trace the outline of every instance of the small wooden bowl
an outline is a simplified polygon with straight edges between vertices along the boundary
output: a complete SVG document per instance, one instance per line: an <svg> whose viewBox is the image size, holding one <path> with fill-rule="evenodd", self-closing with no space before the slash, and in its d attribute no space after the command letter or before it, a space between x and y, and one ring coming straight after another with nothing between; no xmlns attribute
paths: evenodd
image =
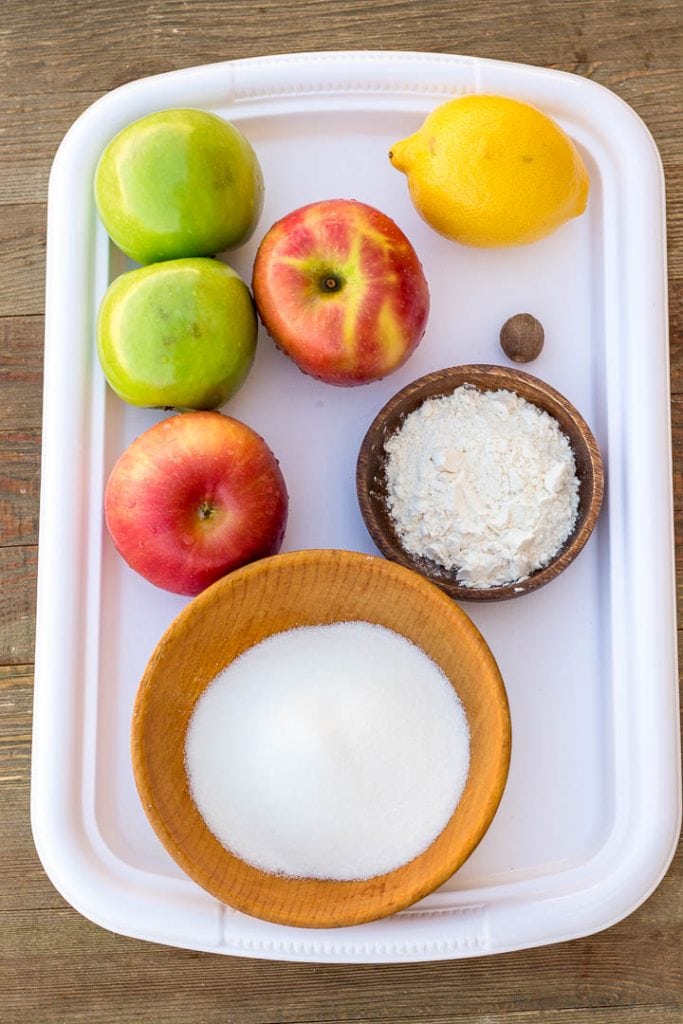
<svg viewBox="0 0 683 1024"><path fill-rule="evenodd" d="M465 861L485 833L498 806L507 777L511 740L509 710L503 682L490 650L468 616L435 587L416 574L382 559L345 551L301 551L270 557L226 576L187 605L161 639L147 667L136 698L132 727L132 753L135 778L143 806L161 842L180 867L196 882L221 901L245 913L277 923L308 927L354 925L394 913L418 900L442 884ZM470 771L463 794L448 824L425 852L398 869L365 881L338 881L285 877L254 868L226 850L207 828L190 795L184 761L186 730L197 700L216 675L241 653L270 635L296 626L323 624L347 620L364 620L395 630L419 645L446 673L464 705L470 729Z"/></svg>
<svg viewBox="0 0 683 1024"><path fill-rule="evenodd" d="M379 412L365 435L357 461L356 482L359 505L367 528L379 550L389 559L416 571L432 581L453 598L472 601L505 600L531 592L553 580L575 559L586 543L596 523L603 499L604 475L602 460L595 438L583 418L567 399L545 382L525 372L500 366L480 364L448 368L421 377L398 392ZM511 390L554 417L569 440L573 449L579 486L579 507L575 528L551 562L522 581L508 585L489 588L467 587L458 582L455 571L450 571L427 558L412 555L403 548L388 511L385 469L384 443L401 425L405 417L428 399L448 395L463 384L469 384L482 391Z"/></svg>

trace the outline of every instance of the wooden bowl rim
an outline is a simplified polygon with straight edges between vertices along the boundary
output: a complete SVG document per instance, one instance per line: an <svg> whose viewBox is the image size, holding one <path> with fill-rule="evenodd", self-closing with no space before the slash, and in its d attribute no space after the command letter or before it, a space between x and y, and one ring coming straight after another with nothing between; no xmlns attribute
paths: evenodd
<svg viewBox="0 0 683 1024"><path fill-rule="evenodd" d="M509 703L503 679L494 656L484 638L468 615L428 580L411 570L379 557L340 549L306 549L265 558L225 576L188 603L174 619L163 634L149 660L136 693L131 726L131 750L135 782L145 814L164 848L189 877L217 899L239 911L278 924L302 927L339 927L356 925L388 916L414 904L442 885L469 857L489 828L502 798L509 772L512 740ZM353 910L353 889L368 881L304 880L315 882L322 892L329 885L345 887L348 892L348 904L344 913L322 918L319 912L308 921L297 914L296 920L280 905L269 913L257 912L251 903L225 899L211 884L212 873L197 865L184 851L155 805L154 791L144 753L145 709L150 688L156 684L155 668L166 645L174 641L177 630L192 627L192 621L208 605L219 599L246 576L267 572L276 565L294 565L307 563L330 565L354 564L358 570L370 562L389 578L393 578L425 595L431 603L437 602L446 617L471 636L484 650L488 667L488 682L494 702L500 713L500 736L495 737L499 744L496 777L463 853L456 862L445 861L421 879L403 899L386 902L379 911L366 916ZM449 822L425 851L408 863L413 864L428 854L432 847L449 829L457 810L458 804ZM369 880L378 884L406 868L405 864L392 871Z"/></svg>
<svg viewBox="0 0 683 1024"><path fill-rule="evenodd" d="M492 364L464 364L431 372L408 384L388 400L375 416L362 441L356 464L356 491L362 517L374 542L385 557L418 573L457 600L486 602L512 599L534 591L552 581L575 560L594 530L604 498L604 465L596 439L584 418L565 396L542 379L519 369ZM435 564L432 571L428 560L415 558L403 548L395 532L388 529L375 512L376 496L371 493L378 474L370 469L378 460L372 457L379 436L400 409L395 430L403 419L427 399L447 395L465 383L475 387L489 385L484 390L513 390L557 419L563 434L569 434L552 409L558 407L572 424L583 447L586 460L590 467L588 499L580 513L573 532L552 560L525 580L503 586L487 588L469 588L457 582L454 571L449 572ZM538 401L517 391L514 381L519 381L533 392ZM569 436L570 443L576 455L575 440Z"/></svg>

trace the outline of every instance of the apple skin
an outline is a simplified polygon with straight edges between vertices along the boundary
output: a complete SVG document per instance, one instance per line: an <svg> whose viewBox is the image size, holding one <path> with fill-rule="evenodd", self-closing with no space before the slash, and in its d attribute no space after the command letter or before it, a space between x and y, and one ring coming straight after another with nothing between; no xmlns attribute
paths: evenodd
<svg viewBox="0 0 683 1024"><path fill-rule="evenodd" d="M407 238L394 222L379 210L354 200L336 199L314 203L293 211L271 227L260 244L253 269L252 288L259 315L272 339L305 373L339 387L358 385L381 379L401 366L412 354L424 334L429 312L429 290L419 259Z"/></svg>
<svg viewBox="0 0 683 1024"><path fill-rule="evenodd" d="M263 205L263 180L258 160L249 142L236 127L216 115L193 109L171 109L150 114L123 128L106 147L96 167L94 189L98 213L110 237L127 256L142 264L191 256L210 256L245 243L256 227Z"/></svg>
<svg viewBox="0 0 683 1024"><path fill-rule="evenodd" d="M257 319L249 288L231 268L215 259L190 258L150 265L121 275L112 282L101 303L97 324L97 346L101 365L110 386L125 401L136 406L189 409L214 409L229 399L242 385L253 363L257 337Z"/></svg>
<svg viewBox="0 0 683 1024"><path fill-rule="evenodd" d="M106 523L117 550L130 567L156 586L181 595L195 595L223 576L246 563L277 553L281 545L287 521L288 499L285 483L276 458L261 436L240 421L217 412L182 412L151 427L130 444L116 463L107 482L104 501Z"/></svg>

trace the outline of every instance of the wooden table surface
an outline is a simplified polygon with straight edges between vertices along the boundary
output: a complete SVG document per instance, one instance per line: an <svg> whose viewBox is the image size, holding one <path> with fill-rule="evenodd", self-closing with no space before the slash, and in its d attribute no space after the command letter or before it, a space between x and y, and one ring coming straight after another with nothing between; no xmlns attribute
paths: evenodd
<svg viewBox="0 0 683 1024"><path fill-rule="evenodd" d="M656 893L631 917L601 934L566 944L496 957L443 963L365 967L283 964L192 953L135 941L99 929L67 906L45 877L33 848L28 815L36 558L39 496L43 297L47 178L55 148L74 119L101 94L137 77L213 61L287 51L364 48L442 51L511 60L573 72L607 85L635 108L649 127L661 151L667 178L676 523L683 513L683 366L681 348L683 137L681 121L681 9L678 0L555 0L466 3L461 0L338 0L333 4L320 0L168 0L5 0L0 21L0 377L0 689L0 948L0 1019L5 1022L159 1022L190 1024L343 1021L595 1024L683 1022L683 877L680 853Z"/></svg>

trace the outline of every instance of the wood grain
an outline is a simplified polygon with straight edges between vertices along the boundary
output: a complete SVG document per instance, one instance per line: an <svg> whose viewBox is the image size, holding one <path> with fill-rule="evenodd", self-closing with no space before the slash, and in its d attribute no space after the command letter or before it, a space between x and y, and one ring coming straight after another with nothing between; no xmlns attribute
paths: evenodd
<svg viewBox="0 0 683 1024"><path fill-rule="evenodd" d="M0 317L16 317L42 313L44 304L45 222L46 211L43 205L35 203L28 205L5 206L0 217L0 279L3 283L3 289L0 293Z"/></svg>
<svg viewBox="0 0 683 1024"><path fill-rule="evenodd" d="M20 430L33 433L34 456L39 458L41 414L44 321L42 316L10 316L0 318L0 393L2 397L0 404L0 433Z"/></svg>
<svg viewBox="0 0 683 1024"><path fill-rule="evenodd" d="M33 546L0 547L0 620L2 627L0 634L0 665L11 665L24 664L32 660L34 651L36 572L37 564L37 548Z"/></svg>
<svg viewBox="0 0 683 1024"><path fill-rule="evenodd" d="M38 5L4 0L0 42L0 432L7 432L7 449L0 444L0 473L23 488L39 457L45 205L49 167L58 142L76 117L99 95L133 78L217 60L294 50L376 47L450 52L521 61L578 73L613 89L643 117L660 149L667 183L674 469L678 579L683 580L683 167L680 0L489 0L484 5L455 0L337 0L253 0L49 0ZM28 816L32 647L36 549L19 543L27 527L11 523L12 515L35 524L38 497L34 486L21 497L9 482L3 519L12 548L1 552L0 664L7 665L0 689L0 819L4 846L0 866L0 1017L8 1024L83 1022L89 1024L256 1024L323 1021L515 1024L668 1024L683 1020L683 866L680 852L657 892L629 918L601 934L567 944L505 956L450 963L361 968L269 963L196 954L129 940L97 928L66 907L41 870L31 840Z"/></svg>
<svg viewBox="0 0 683 1024"><path fill-rule="evenodd" d="M10 789L24 789L30 778L30 746L32 691L33 670L31 665L0 666L0 715L2 719L2 731L0 735L0 784L5 792ZM8 835L8 830L3 830L5 840Z"/></svg>
<svg viewBox="0 0 683 1024"><path fill-rule="evenodd" d="M38 505L40 481L39 445L40 435L36 431L0 432L0 537L3 545L25 544L36 545L38 537Z"/></svg>

